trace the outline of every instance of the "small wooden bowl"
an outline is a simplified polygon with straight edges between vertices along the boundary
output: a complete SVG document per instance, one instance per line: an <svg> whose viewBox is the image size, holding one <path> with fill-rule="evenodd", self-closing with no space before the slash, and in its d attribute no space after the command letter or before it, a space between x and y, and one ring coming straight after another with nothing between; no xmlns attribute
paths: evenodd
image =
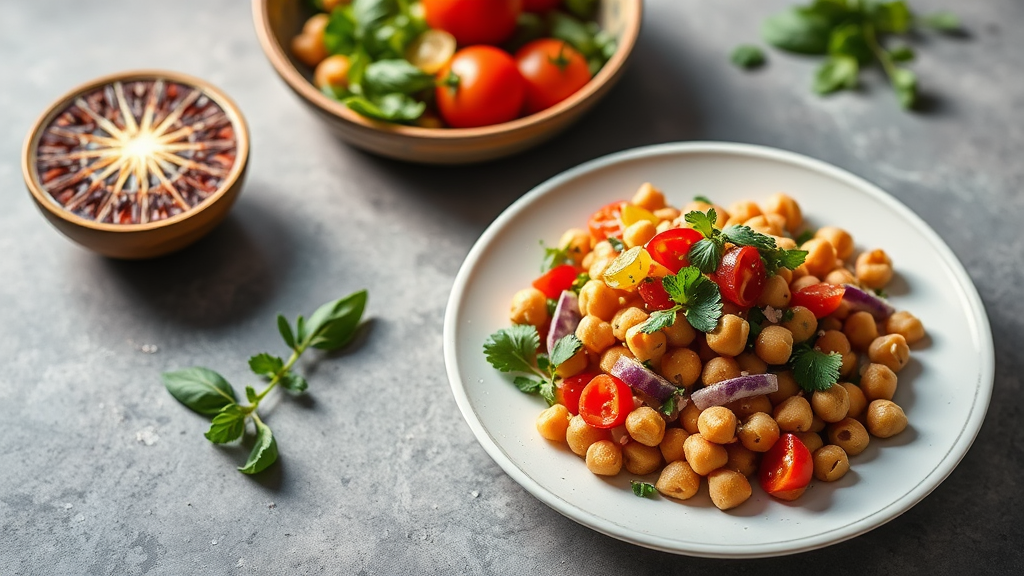
<svg viewBox="0 0 1024 576"><path fill-rule="evenodd" d="M408 161L433 164L462 164L484 161L513 154L538 144L556 135L578 119L603 97L620 78L640 31L642 8L642 0L602 0L599 19L603 28L618 37L618 50L586 86L559 104L535 114L497 125L469 129L425 128L385 123L361 116L339 102L321 93L311 82L312 71L295 59L288 48L309 15L305 2L298 0L252 0L256 32L262 47L273 67L295 93L343 140L350 144L380 155Z"/></svg>
<svg viewBox="0 0 1024 576"><path fill-rule="evenodd" d="M50 105L31 128L23 148L22 172L29 191L42 214L62 233L79 244L106 256L125 259L151 258L176 251L198 240L225 218L241 188L248 161L249 133L238 107L219 90L205 81L175 72L144 70L107 75L77 87Z"/></svg>

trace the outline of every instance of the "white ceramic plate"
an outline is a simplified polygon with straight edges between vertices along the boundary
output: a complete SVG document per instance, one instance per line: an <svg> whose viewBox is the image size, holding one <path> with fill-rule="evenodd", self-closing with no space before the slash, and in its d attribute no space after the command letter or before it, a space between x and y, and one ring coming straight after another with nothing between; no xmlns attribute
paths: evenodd
<svg viewBox="0 0 1024 576"><path fill-rule="evenodd" d="M870 183L839 169L800 155L763 147L721 143L684 143L644 147L594 160L543 183L509 207L484 233L471 250L456 279L446 311L444 341L446 368L458 406L483 448L516 482L553 509L595 530L635 544L676 553L713 557L763 557L807 551L852 538L897 517L931 492L953 470L973 442L988 407L993 382L994 358L990 328L980 298L961 264L935 232L906 207ZM711 504L706 488L685 503L666 498L644 499L632 495L627 471L610 480L590 474L583 462L566 448L543 440L535 430L535 418L545 406L540 397L524 395L485 361L481 346L490 333L508 325L508 308L512 295L537 277L542 254L538 240L554 246L565 229L584 226L589 214L606 203L631 197L641 183L649 181L664 191L671 205L680 206L700 194L726 206L739 199L761 200L780 190L798 199L811 226L837 225L851 232L859 249L882 247L892 256L897 275L889 289L892 303L921 317L930 337L913 348L912 363L902 371L895 401L905 409L911 424L905 432L888 440L873 439L867 451L851 459L851 472L831 485L817 481L793 504L770 499L754 482L754 495L738 508L722 513Z"/></svg>

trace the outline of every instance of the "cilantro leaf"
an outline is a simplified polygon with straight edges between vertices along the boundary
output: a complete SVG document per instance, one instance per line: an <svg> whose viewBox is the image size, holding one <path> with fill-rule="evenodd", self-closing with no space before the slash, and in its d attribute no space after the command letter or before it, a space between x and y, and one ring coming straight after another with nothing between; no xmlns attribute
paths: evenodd
<svg viewBox="0 0 1024 576"><path fill-rule="evenodd" d="M748 346L753 344L757 337L769 322L761 309L755 306L748 310L747 319L749 327Z"/></svg>
<svg viewBox="0 0 1024 576"><path fill-rule="evenodd" d="M715 271L724 251L724 247L718 238L713 239L705 238L693 244L688 252L687 257L690 263L702 272L710 274Z"/></svg>
<svg viewBox="0 0 1024 576"><path fill-rule="evenodd" d="M615 252L622 252L625 248L625 244L619 239L615 237L608 237L607 240L611 245Z"/></svg>
<svg viewBox="0 0 1024 576"><path fill-rule="evenodd" d="M779 248L761 254L769 275L775 274L779 268L786 268L792 270L803 264L808 254L808 251L796 249L790 250Z"/></svg>
<svg viewBox="0 0 1024 576"><path fill-rule="evenodd" d="M641 333L650 334L672 325L676 322L676 312L682 308L678 305L666 310L660 310L652 312L648 319L641 325L640 329Z"/></svg>
<svg viewBox="0 0 1024 576"><path fill-rule="evenodd" d="M519 376L514 378L513 383L521 392L528 393L537 393L540 389L542 382L536 379Z"/></svg>
<svg viewBox="0 0 1024 576"><path fill-rule="evenodd" d="M710 208L706 214L699 211L691 211L684 216L684 220L692 226L696 230L709 239L717 234L714 225L717 220L717 215L714 208Z"/></svg>
<svg viewBox="0 0 1024 576"><path fill-rule="evenodd" d="M574 292L578 295L584 285L591 279L588 273L584 272L579 274L574 282L570 288L570 290Z"/></svg>
<svg viewBox="0 0 1024 576"><path fill-rule="evenodd" d="M688 301L687 291L696 283L701 275L700 271L693 266L680 269L678 273L674 275L665 276L662 280L663 287L670 298L678 304L687 305Z"/></svg>
<svg viewBox="0 0 1024 576"><path fill-rule="evenodd" d="M540 339L536 327L529 325L515 325L508 328L502 329L491 335L484 343L484 351L487 361L495 368L503 372L531 372L536 359L537 350L540 345Z"/></svg>
<svg viewBox="0 0 1024 576"><path fill-rule="evenodd" d="M542 240L540 243L544 251L544 256L542 261L541 272L546 272L562 264L575 264L574 260L569 254L568 250L564 248L552 247L545 246Z"/></svg>
<svg viewBox="0 0 1024 576"><path fill-rule="evenodd" d="M547 380L542 382L539 388L539 392L542 398L547 402L548 406L552 406L556 403L555 396L555 386L553 382Z"/></svg>
<svg viewBox="0 0 1024 576"><path fill-rule="evenodd" d="M633 492L637 497L649 498L653 497L657 491L654 485L649 483L633 480L629 481Z"/></svg>
<svg viewBox="0 0 1024 576"><path fill-rule="evenodd" d="M221 444L233 441L241 437L244 431L246 415L237 404L229 404L222 409L212 420L209 430L205 433L205 437L212 442L216 444Z"/></svg>
<svg viewBox="0 0 1024 576"><path fill-rule="evenodd" d="M550 362L555 368L572 358L583 345L579 338L574 334L568 334L557 341L554 346L550 354Z"/></svg>
<svg viewBox="0 0 1024 576"><path fill-rule="evenodd" d="M677 410L678 404L682 390L680 389L677 393L670 395L669 398L664 401L658 411L666 416L670 416Z"/></svg>
<svg viewBox="0 0 1024 576"><path fill-rule="evenodd" d="M697 202L701 202L707 204L713 204L713 203L708 197L701 195L697 195L693 197L693 201Z"/></svg>
<svg viewBox="0 0 1024 576"><path fill-rule="evenodd" d="M549 317L553 317L557 308L558 300L549 297L546 301L546 306Z"/></svg>
<svg viewBox="0 0 1024 576"><path fill-rule="evenodd" d="M273 356L267 353L262 353L249 358L249 366L253 373L270 378L277 374L284 367L284 361L279 357Z"/></svg>
<svg viewBox="0 0 1024 576"><path fill-rule="evenodd" d="M804 231L794 239L798 247L799 246L810 240L814 238L815 234L814 230L809 229Z"/></svg>
<svg viewBox="0 0 1024 576"><path fill-rule="evenodd" d="M676 275L663 277L663 286L671 299L685 308L686 317L693 328L706 332L713 331L721 314L722 308L721 296L716 284L704 276L695 265L681 269Z"/></svg>
<svg viewBox="0 0 1024 576"><path fill-rule="evenodd" d="M837 353L826 353L813 348L807 344L794 347L790 362L793 372L794 379L807 393L826 390L839 381L842 356Z"/></svg>
<svg viewBox="0 0 1024 576"><path fill-rule="evenodd" d="M741 68L748 69L752 69L762 66L765 62L766 58L763 50L755 45L745 44L736 47L731 54L730 59L732 63Z"/></svg>
<svg viewBox="0 0 1024 576"><path fill-rule="evenodd" d="M769 250L777 248L773 237L760 233L745 225L734 225L728 227L722 231L722 235L731 243L741 246L751 246L759 250Z"/></svg>

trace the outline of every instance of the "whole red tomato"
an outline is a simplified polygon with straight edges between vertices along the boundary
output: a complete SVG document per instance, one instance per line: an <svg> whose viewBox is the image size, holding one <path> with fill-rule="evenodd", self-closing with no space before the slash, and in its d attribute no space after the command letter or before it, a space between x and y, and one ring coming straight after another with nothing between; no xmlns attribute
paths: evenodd
<svg viewBox="0 0 1024 576"><path fill-rule="evenodd" d="M523 11L532 12L546 12L555 8L560 4L561 0L523 0Z"/></svg>
<svg viewBox="0 0 1024 576"><path fill-rule="evenodd" d="M561 40L547 38L533 41L522 47L515 55L516 64L525 81L526 91L526 114L531 114L548 108L567 98L587 84L591 77L589 67L584 56L567 43Z"/></svg>
<svg viewBox="0 0 1024 576"><path fill-rule="evenodd" d="M802 494L810 482L813 474L813 461L811 453L801 440L791 433L784 433L778 440L765 454L760 465L759 478L762 488L769 494L777 498L785 500L794 500Z"/></svg>
<svg viewBox="0 0 1024 576"><path fill-rule="evenodd" d="M749 246L736 246L727 251L723 256L721 262L716 270L710 277L719 287L723 298L742 307L750 307L755 303L762 293L767 276L765 267L759 253L756 248Z"/></svg>
<svg viewBox="0 0 1024 576"><path fill-rule="evenodd" d="M439 112L448 125L455 128L467 128L497 124L515 119L521 110L524 98L523 81L511 56L502 50L489 46L479 45L461 49L455 54L450 62L438 72L439 85L436 90L436 99Z"/></svg>
<svg viewBox="0 0 1024 576"><path fill-rule="evenodd" d="M509 38L515 30L517 19L522 10L522 0L423 0L426 21L431 27L441 29L453 35L461 47L476 44L499 44Z"/></svg>

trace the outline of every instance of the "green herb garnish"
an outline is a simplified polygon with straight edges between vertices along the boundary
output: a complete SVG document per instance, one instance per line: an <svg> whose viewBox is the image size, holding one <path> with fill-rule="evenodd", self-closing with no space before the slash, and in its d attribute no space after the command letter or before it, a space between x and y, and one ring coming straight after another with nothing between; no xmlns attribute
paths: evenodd
<svg viewBox="0 0 1024 576"><path fill-rule="evenodd" d="M232 385L222 376L209 368L197 367L163 373L162 380L169 393L180 402L197 413L213 417L210 428L205 435L212 443L221 444L237 440L244 435L247 420L251 418L255 426L256 441L245 465L238 468L243 473L252 474L262 471L273 463L278 455L276 441L270 428L262 421L257 412L260 402L279 384L292 392L301 393L309 386L302 376L291 370L305 351L311 347L329 351L343 347L354 338L365 307L368 293L364 290L321 306L307 320L299 316L294 330L283 314L277 317L278 329L285 343L292 352L287 361L265 352L249 358L249 367L253 373L266 379L269 383L258 394L252 386L245 387L247 405L239 404L237 395Z"/></svg>
<svg viewBox="0 0 1024 576"><path fill-rule="evenodd" d="M651 498L658 492L653 484L635 480L630 480L631 487L634 494L639 497L646 498Z"/></svg>
<svg viewBox="0 0 1024 576"><path fill-rule="evenodd" d="M751 69L759 67L765 63L766 59L764 52L761 48L753 45L746 44L737 46L731 54L730 58L733 64L741 68L747 69Z"/></svg>
<svg viewBox="0 0 1024 576"><path fill-rule="evenodd" d="M789 363L792 369L794 378L798 385L806 392L822 391L826 390L838 382L843 359L841 355L835 352L828 353L812 348L809 344L805 343L794 347Z"/></svg>
<svg viewBox="0 0 1024 576"><path fill-rule="evenodd" d="M666 292L676 305L669 309L655 312L641 325L640 330L645 333L652 333L676 323L676 313L682 310L691 326L703 332L709 332L715 329L722 310L722 301L718 286L712 281L703 275L696 266L682 268L677 274L664 277L661 281Z"/></svg>
<svg viewBox="0 0 1024 576"><path fill-rule="evenodd" d="M625 250L625 245L623 241L615 237L607 237L607 240L611 245L614 251L620 253Z"/></svg>
<svg viewBox="0 0 1024 576"><path fill-rule="evenodd" d="M550 406L555 403L556 368L574 356L582 346L582 342L572 333L558 340L548 356L538 353L540 338L536 327L529 325L515 325L500 330L489 336L484 345L484 351L487 361L497 370L509 373L528 374L532 376L516 376L513 382L520 391L531 394L540 394Z"/></svg>

